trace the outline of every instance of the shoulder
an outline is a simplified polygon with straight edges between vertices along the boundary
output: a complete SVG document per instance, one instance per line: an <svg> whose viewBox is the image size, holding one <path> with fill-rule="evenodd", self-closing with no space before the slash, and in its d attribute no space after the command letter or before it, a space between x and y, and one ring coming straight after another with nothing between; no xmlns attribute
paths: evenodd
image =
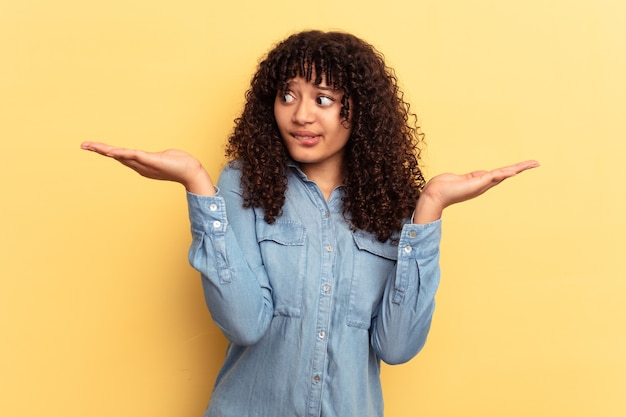
<svg viewBox="0 0 626 417"><path fill-rule="evenodd" d="M237 160L232 160L227 163L224 167L219 175L218 184L220 189L239 190L241 183L242 172L241 167L241 162Z"/></svg>

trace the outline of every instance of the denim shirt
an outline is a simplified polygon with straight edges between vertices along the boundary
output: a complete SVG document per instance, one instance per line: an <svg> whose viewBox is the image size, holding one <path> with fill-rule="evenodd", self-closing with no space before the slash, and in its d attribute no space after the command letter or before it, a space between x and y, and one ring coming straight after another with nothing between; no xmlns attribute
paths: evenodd
<svg viewBox="0 0 626 417"><path fill-rule="evenodd" d="M206 302L212 317L229 341L225 362L217 378L205 416L249 417L349 417L383 416L383 404L380 380L380 361L396 364L408 361L423 348L431 322L439 279L440 220L425 225L405 224L395 245L390 242L381 243L371 233L352 231L342 212L342 188L335 189L327 202L318 186L293 165L290 169L283 213L272 225L265 222L262 208L242 208L240 171L228 165L220 176L217 195L209 197L187 193L193 239L189 254L190 263L201 273Z"/></svg>

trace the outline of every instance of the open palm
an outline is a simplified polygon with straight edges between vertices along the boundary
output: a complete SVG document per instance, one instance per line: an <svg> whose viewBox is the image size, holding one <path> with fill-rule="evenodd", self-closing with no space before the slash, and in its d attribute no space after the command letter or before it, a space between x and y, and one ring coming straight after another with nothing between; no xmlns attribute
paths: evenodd
<svg viewBox="0 0 626 417"><path fill-rule="evenodd" d="M417 223L428 223L440 218L444 209L450 205L475 198L503 181L524 171L539 166L538 162L530 160L489 171L481 170L461 175L449 173L440 174L429 180L422 192L417 204L413 221Z"/></svg>
<svg viewBox="0 0 626 417"><path fill-rule="evenodd" d="M200 162L193 156L183 151L172 149L159 152L151 152L117 147L97 142L85 142L80 145L82 149L88 150L114 159L145 177L152 179L171 181L183 184L189 191L201 194L213 194L214 190L212 182L208 174Z"/></svg>
<svg viewBox="0 0 626 417"><path fill-rule="evenodd" d="M480 170L461 175L446 173L435 176L428 182L423 192L433 198L439 201L444 208L450 205L474 198L482 194L491 188L499 184L506 179L516 175L524 171L538 166L537 161L525 161L516 164L489 171Z"/></svg>

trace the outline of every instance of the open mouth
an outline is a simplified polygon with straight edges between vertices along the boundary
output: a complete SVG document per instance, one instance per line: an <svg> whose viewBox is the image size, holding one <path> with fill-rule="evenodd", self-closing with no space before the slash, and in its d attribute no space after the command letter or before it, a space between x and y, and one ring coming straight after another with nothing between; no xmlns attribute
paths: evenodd
<svg viewBox="0 0 626 417"><path fill-rule="evenodd" d="M316 144L320 141L320 136L314 133L310 132L295 132L291 133L291 135L294 139L298 140L298 142L302 144L307 146L311 146Z"/></svg>

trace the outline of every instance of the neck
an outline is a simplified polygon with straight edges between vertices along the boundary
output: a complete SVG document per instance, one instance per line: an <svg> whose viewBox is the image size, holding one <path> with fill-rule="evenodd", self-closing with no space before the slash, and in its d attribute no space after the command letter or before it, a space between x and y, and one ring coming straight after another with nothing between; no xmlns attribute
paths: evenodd
<svg viewBox="0 0 626 417"><path fill-rule="evenodd" d="M333 190L342 184L345 178L343 170L337 166L322 166L310 164L301 164L300 168L306 175L308 179L316 183L322 192L326 200L328 200Z"/></svg>

